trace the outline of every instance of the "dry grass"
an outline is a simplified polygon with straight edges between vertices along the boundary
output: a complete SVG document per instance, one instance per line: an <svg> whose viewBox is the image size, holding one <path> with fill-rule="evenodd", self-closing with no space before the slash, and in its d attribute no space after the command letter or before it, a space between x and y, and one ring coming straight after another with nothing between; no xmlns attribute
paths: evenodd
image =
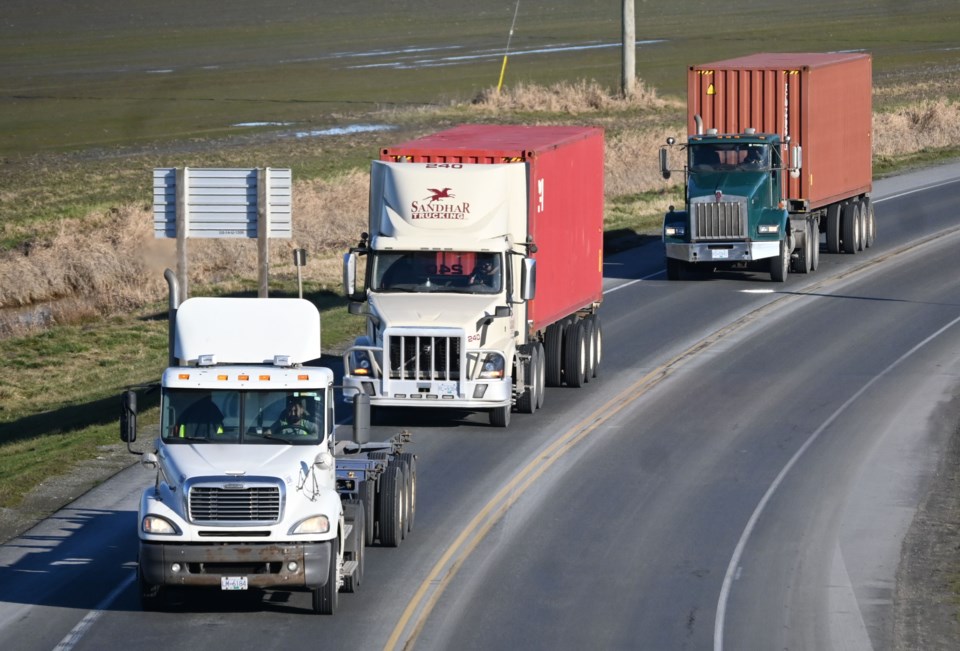
<svg viewBox="0 0 960 651"><path fill-rule="evenodd" d="M873 154L875 158L887 158L906 155L922 151L956 146L960 141L960 104L943 99L922 100L911 105L899 108L891 112L875 114L873 118L874 148Z"/></svg>
<svg viewBox="0 0 960 651"><path fill-rule="evenodd" d="M174 241L153 239L152 215L147 207L127 205L80 220L64 220L55 234L18 249L0 254L0 304L8 318L0 318L0 336L18 333L54 322L75 322L162 300L166 292L161 273L165 267L175 268ZM662 100L638 79L637 92L629 98L616 98L591 80L545 87L522 84L499 93L489 89L467 106L455 107L461 117L495 115L525 122L558 123L577 115L588 117L580 122L606 125L606 192L610 217L619 227L625 213L636 214L638 224L642 214L663 212L654 195L676 187L683 179L662 180L655 151L667 136L682 136L683 106L674 100ZM340 256L366 227L368 170L358 169L330 178L296 181L293 189L296 238L271 242L271 270L273 277L295 277L291 250L305 247L310 258L305 279L335 292L339 286ZM920 151L960 146L960 104L944 99L924 99L888 112L874 114L874 160L907 155ZM256 265L256 243L242 240L193 240L189 241L190 284L217 285L228 291L254 280ZM12 308L44 304L42 315L25 320Z"/></svg>

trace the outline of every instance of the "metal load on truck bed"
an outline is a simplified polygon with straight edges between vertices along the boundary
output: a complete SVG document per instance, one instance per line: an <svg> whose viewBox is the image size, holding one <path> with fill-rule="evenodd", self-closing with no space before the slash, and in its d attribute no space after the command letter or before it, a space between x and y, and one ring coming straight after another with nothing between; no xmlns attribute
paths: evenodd
<svg viewBox="0 0 960 651"><path fill-rule="evenodd" d="M803 157L802 174L785 184L783 198L796 202L792 209L812 210L840 200L868 193L872 188L871 97L872 77L871 56L863 53L761 53L738 58L691 66L688 71L688 134L694 134L701 130L716 129L719 133L740 134L752 128L761 133L771 133L790 138L790 145L801 145ZM697 115L703 120L698 126Z"/></svg>

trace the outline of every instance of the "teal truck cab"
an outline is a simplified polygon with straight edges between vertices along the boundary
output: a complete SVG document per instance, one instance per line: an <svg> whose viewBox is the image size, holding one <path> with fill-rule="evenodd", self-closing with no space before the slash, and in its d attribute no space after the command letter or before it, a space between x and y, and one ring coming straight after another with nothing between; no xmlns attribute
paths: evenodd
<svg viewBox="0 0 960 651"><path fill-rule="evenodd" d="M796 229L791 227L789 213L781 200L782 176L786 170L781 159L781 140L776 134L757 134L749 131L738 135L709 134L690 137L687 148L687 209L678 211L672 207L665 217L663 234L666 251L668 278L678 280L691 265L714 266L747 266L768 265L773 280L782 281L798 239L813 237L806 225ZM670 175L665 154L661 164L666 177Z"/></svg>

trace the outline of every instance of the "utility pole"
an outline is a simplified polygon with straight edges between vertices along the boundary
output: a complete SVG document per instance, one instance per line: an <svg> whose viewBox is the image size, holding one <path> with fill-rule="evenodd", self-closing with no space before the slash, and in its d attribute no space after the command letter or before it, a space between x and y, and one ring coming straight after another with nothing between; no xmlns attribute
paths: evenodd
<svg viewBox="0 0 960 651"><path fill-rule="evenodd" d="M622 25L623 44L622 49L622 78L621 91L624 98L629 97L633 94L635 86L636 69L635 60L636 44L635 21L635 9L634 0L623 0Z"/></svg>

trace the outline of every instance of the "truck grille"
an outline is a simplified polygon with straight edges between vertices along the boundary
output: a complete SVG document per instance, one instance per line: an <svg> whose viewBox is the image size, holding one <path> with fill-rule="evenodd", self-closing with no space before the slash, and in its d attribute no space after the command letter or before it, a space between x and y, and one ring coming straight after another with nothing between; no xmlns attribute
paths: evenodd
<svg viewBox="0 0 960 651"><path fill-rule="evenodd" d="M231 489L212 486L195 486L189 490L189 504L191 520L195 522L231 522L274 523L280 520L280 489L276 486L260 486Z"/></svg>
<svg viewBox="0 0 960 651"><path fill-rule="evenodd" d="M406 335L398 336L394 335L389 337L389 373L391 379L406 380L436 380L447 381L460 379L460 369L461 338L456 336Z"/></svg>
<svg viewBox="0 0 960 651"><path fill-rule="evenodd" d="M747 222L744 207L741 202L712 202L692 203L692 208L694 212L694 228L693 237L694 241L713 240L736 240L747 239Z"/></svg>

